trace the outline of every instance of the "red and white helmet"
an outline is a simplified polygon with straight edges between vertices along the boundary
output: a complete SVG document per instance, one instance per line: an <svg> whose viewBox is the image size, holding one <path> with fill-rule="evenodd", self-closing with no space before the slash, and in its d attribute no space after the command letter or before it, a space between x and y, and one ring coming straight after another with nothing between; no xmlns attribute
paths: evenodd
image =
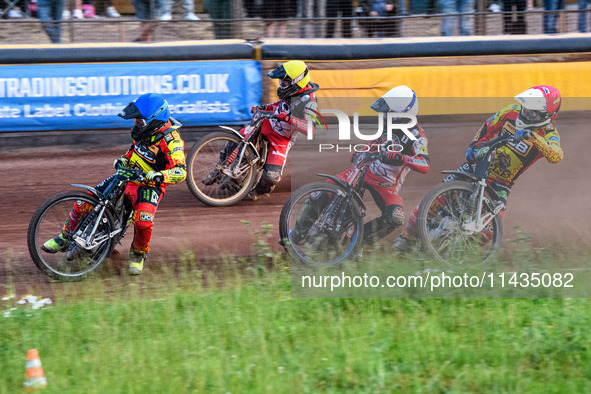
<svg viewBox="0 0 591 394"><path fill-rule="evenodd" d="M547 85L539 85L530 88L514 97L521 105L521 110L516 120L516 125L518 129L522 129L543 126L555 120L560 108L561 102L561 95L557 88Z"/></svg>

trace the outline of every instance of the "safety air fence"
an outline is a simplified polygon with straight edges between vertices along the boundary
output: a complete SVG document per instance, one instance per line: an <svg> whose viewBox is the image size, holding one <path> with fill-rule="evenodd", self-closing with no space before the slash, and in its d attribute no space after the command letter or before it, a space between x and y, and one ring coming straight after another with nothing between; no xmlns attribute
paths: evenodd
<svg viewBox="0 0 591 394"><path fill-rule="evenodd" d="M377 98L394 86L404 84L412 87L420 97L446 98L421 108L419 115L470 114L490 114L502 107L501 102L532 85L545 84L556 86L565 98L581 98L573 101L564 100L563 110L583 111L589 109L585 98L591 97L591 37L585 33L559 36L531 36L518 37L496 36L451 37L430 39L268 40L261 42L225 40L173 43L129 44L89 44L0 46L0 132L126 128L130 125L116 115L132 99L145 92L159 92L167 98L174 116L186 126L205 126L246 123L250 118L250 108L254 105L275 100L276 82L264 77L269 70L286 60L303 60L307 62L314 82L321 86L318 92L319 108L334 108L339 104L330 101L344 98ZM472 104L452 105L447 98L470 98L491 98L491 100L475 100ZM357 108L352 104L361 115L366 114L367 106Z"/></svg>

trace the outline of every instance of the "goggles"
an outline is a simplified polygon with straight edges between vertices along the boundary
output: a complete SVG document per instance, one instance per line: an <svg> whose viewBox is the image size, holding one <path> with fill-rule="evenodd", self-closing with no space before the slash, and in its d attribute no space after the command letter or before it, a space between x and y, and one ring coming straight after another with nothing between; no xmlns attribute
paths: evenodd
<svg viewBox="0 0 591 394"><path fill-rule="evenodd" d="M286 78L280 80L280 86L281 88L285 88L291 86L292 84L292 80L290 78L286 77Z"/></svg>
<svg viewBox="0 0 591 394"><path fill-rule="evenodd" d="M520 116L526 124L535 124L540 123L546 120L547 119L545 114L541 111L534 110L530 110L524 107L522 107L520 114Z"/></svg>
<svg viewBox="0 0 591 394"><path fill-rule="evenodd" d="M139 118L133 118L134 125L138 127L138 128L142 128L146 126L146 122L145 119Z"/></svg>

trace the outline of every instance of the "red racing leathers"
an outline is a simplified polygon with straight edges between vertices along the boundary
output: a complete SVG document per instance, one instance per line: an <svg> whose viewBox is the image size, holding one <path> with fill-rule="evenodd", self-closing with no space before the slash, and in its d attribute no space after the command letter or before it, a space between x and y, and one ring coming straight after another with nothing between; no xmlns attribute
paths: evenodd
<svg viewBox="0 0 591 394"><path fill-rule="evenodd" d="M166 124L151 137L149 143L134 141L124 156L128 161L128 166L132 168L139 168L145 173L152 171L161 172L165 180L158 186L154 183L128 182L124 192L126 197L130 200L134 210L132 221L135 227L135 234L132 249L137 253L148 253L150 249L150 242L155 212L168 184L174 184L183 181L186 177L186 170L184 150L184 142L177 131L182 124L171 118ZM77 227L79 220L87 215L94 208L86 203L80 204L76 203L68 218L64 230L72 231ZM97 185L96 189L102 192L104 187L110 178Z"/></svg>
<svg viewBox="0 0 591 394"><path fill-rule="evenodd" d="M408 131L417 139L413 140L400 129L393 130L392 139L388 141L386 133L369 144L370 152L391 152L371 164L365 176L364 182L382 213L381 217L374 219L366 224L364 231L366 241L382 238L398 227L402 225L404 221L403 199L398 193L408 173L412 170L424 174L428 172L430 167L430 160L428 154L428 141L424 131L418 124ZM337 175L339 179L346 181L354 169L351 168ZM403 155L395 163L390 159L395 156L397 151Z"/></svg>
<svg viewBox="0 0 591 394"><path fill-rule="evenodd" d="M256 194L260 195L271 192L275 185L280 181L283 168L287 158L288 153L299 132L306 134L308 133L308 117L306 113L306 109L316 109L317 103L317 99L315 93L319 88L315 83L309 83L306 87L302 89L288 100L280 100L260 107L267 111L271 111L276 115L283 113L285 114L285 120L271 119L265 119L262 128L261 132L268 140L270 144L270 148L264 168L262 177L255 189ZM247 132L247 129L242 129L242 133Z"/></svg>
<svg viewBox="0 0 591 394"><path fill-rule="evenodd" d="M549 163L556 163L563 159L563 151L560 145L560 137L552 122L547 125L532 129L533 134L531 138L517 142L513 141L507 142L496 150L495 158L491 165L489 177L489 183L506 204L511 188L520 175L538 160L544 156ZM515 123L521 109L520 105L515 104L506 106L486 121L476 135L469 148L476 149L484 143L496 138L498 135L507 133L514 134L517 130ZM412 213L406 228L404 235L411 238L416 237L415 223L418 206ZM473 171L472 163L464 163L458 170ZM443 182L457 179L455 175L448 175ZM504 216L505 210L500 212L501 218Z"/></svg>

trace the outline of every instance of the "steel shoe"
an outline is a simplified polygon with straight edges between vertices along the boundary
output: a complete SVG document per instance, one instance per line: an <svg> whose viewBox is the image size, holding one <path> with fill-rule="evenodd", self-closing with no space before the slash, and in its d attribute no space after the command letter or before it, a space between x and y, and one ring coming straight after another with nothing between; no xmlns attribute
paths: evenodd
<svg viewBox="0 0 591 394"><path fill-rule="evenodd" d="M392 245L392 248L396 250L401 253L405 253L409 251L418 244L418 240L416 239L401 235L396 239Z"/></svg>

